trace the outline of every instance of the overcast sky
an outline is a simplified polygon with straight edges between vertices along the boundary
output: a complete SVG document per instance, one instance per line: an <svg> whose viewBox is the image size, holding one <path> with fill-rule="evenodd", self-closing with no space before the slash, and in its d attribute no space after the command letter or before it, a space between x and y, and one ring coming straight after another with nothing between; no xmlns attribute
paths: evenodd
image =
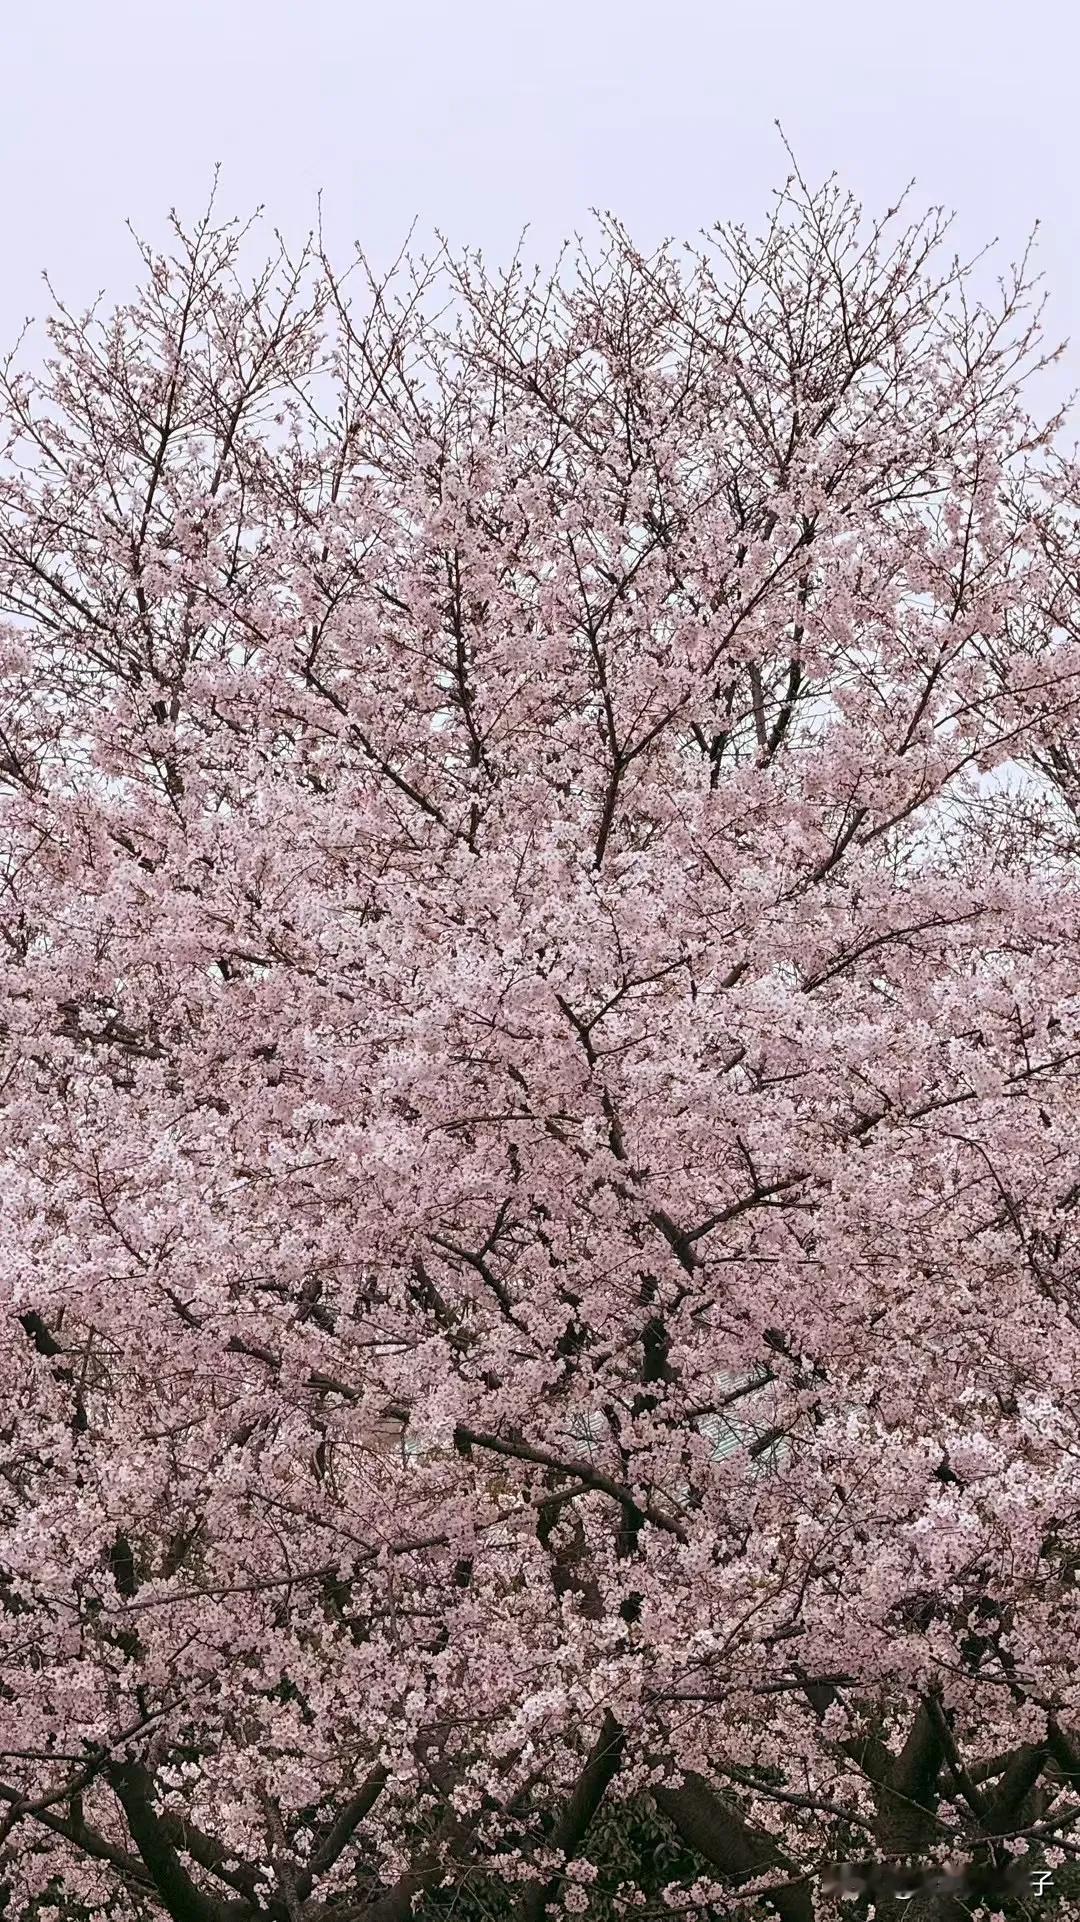
<svg viewBox="0 0 1080 1922"><path fill-rule="evenodd" d="M42 311L42 267L71 301L129 292L135 267L125 219L157 241L170 205L191 216L204 205L215 161L222 161L221 210L247 214L259 202L290 239L303 238L323 189L325 226L335 248L357 236L377 260L398 247L412 219L500 260L529 222L532 254L547 259L596 204L620 214L642 245L735 216L755 226L788 168L773 122L779 117L805 174L816 182L833 169L879 212L913 174L917 201L954 207L964 251L1000 235L1005 257L1015 257L1036 218L1055 332L1075 335L1062 386L1080 382L1080 0L655 0L446 0L173 0L5 0L0 35L5 85L0 127L4 275L0 281L0 341L10 345L24 315Z"/></svg>

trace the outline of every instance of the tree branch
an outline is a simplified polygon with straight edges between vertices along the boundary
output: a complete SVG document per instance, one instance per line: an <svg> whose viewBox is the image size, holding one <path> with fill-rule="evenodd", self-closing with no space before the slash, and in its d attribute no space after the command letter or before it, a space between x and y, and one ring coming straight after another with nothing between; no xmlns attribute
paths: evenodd
<svg viewBox="0 0 1080 1922"><path fill-rule="evenodd" d="M154 1885L174 1922L222 1922L225 1906L209 1898L198 1889L183 1866L169 1840L166 1828L159 1819L152 1805L152 1778L142 1762L133 1761L108 1769L108 1779L124 1811L130 1833Z"/></svg>
<svg viewBox="0 0 1080 1922"><path fill-rule="evenodd" d="M771 1837L752 1828L731 1804L713 1790L700 1776L690 1773L680 1789L659 1788L653 1791L656 1804L692 1849L718 1869L737 1886L774 1867L791 1870L792 1866ZM766 1893L761 1899L769 1903L783 1922L813 1922L813 1902L806 1886L787 1886Z"/></svg>
<svg viewBox="0 0 1080 1922"><path fill-rule="evenodd" d="M620 1766L624 1750L624 1732L609 1711L604 1717L599 1734L558 1820L550 1844L570 1860L576 1854L605 1793ZM563 1877L556 1875L545 1882L535 1881L526 1888L518 1908L518 1922L539 1922L548 1903L556 1898Z"/></svg>

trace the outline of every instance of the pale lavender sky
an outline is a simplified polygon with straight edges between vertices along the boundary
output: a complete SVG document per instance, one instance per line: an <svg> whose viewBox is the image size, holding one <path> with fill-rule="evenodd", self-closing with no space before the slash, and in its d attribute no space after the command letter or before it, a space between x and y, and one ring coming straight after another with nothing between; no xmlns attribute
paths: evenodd
<svg viewBox="0 0 1080 1922"><path fill-rule="evenodd" d="M335 248L357 236L378 260L400 243L412 219L502 259L529 221L532 253L546 259L596 204L619 213L643 245L733 216L756 225L788 167L772 122L779 116L806 176L816 181L833 169L877 211L915 174L917 203L940 201L958 212L957 237L965 252L998 235L1013 258L1037 217L1055 334L1074 334L1066 384L1080 381L1080 0L655 0L455 0L215 0L7 0L0 25L3 279L0 283L0 345L10 344L24 315L43 310L42 267L72 301L129 291L135 261L124 218L157 241L170 205L191 216L204 206L214 161L222 161L221 211L247 213L258 203L291 240L307 232L322 187L326 230Z"/></svg>

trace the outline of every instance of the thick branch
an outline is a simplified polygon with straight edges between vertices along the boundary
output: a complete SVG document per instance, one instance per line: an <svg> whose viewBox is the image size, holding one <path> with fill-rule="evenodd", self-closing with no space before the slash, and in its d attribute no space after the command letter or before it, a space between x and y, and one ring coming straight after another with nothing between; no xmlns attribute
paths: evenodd
<svg viewBox="0 0 1080 1922"><path fill-rule="evenodd" d="M306 1901L316 1880L330 1871L349 1843L356 1830L375 1804L385 1785L388 1772L384 1766L372 1771L354 1797L346 1804L313 1851L309 1865L296 1876L296 1892L299 1900Z"/></svg>
<svg viewBox="0 0 1080 1922"><path fill-rule="evenodd" d="M681 1525L647 1503L639 1503L631 1491L585 1462L574 1460L567 1462L548 1451L536 1448L522 1440L482 1433L460 1426L455 1431L455 1442L464 1452L476 1446L507 1457L532 1463L564 1473L588 1487L604 1493L640 1519L648 1520L652 1525L684 1541L686 1535Z"/></svg>
<svg viewBox="0 0 1080 1922"><path fill-rule="evenodd" d="M48 1808L26 1808L28 1818L64 1839L79 1851L116 1869L125 1879L149 1887L150 1880L141 1860L115 1847L85 1822L65 1818ZM9 1784L0 1782L0 1800L11 1805L21 1805L24 1801L22 1794Z"/></svg>
<svg viewBox="0 0 1080 1922"><path fill-rule="evenodd" d="M690 1847L732 1881L736 1886L775 1867L789 1870L793 1868L770 1837L748 1826L737 1810L696 1774L688 1774L681 1789L654 1789L654 1797L662 1813L670 1820ZM783 1922L812 1922L813 1906L809 1888L789 1885L763 1895Z"/></svg>
<svg viewBox="0 0 1080 1922"><path fill-rule="evenodd" d="M609 1712L605 1714L600 1732L558 1820L552 1839L552 1846L570 1859L576 1854L605 1793L621 1763L624 1747L624 1732ZM555 1876L546 1883L534 1882L526 1888L518 1909L519 1922L539 1922L546 1906L558 1893L561 1878Z"/></svg>
<svg viewBox="0 0 1080 1922"><path fill-rule="evenodd" d="M109 1780L126 1816L129 1830L152 1881L174 1922L221 1922L224 1907L206 1896L197 1888L180 1861L168 1838L167 1831L154 1810L151 1797L152 1785L149 1771L137 1760L109 1769Z"/></svg>

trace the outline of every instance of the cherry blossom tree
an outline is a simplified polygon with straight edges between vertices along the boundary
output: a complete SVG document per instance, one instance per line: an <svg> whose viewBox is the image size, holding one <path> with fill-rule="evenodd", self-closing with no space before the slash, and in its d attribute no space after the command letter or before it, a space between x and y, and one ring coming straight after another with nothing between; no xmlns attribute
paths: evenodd
<svg viewBox="0 0 1080 1922"><path fill-rule="evenodd" d="M1047 356L1026 261L986 301L936 215L868 222L834 183L812 191L795 175L759 238L732 227L644 257L612 217L547 276L437 249L337 273L319 240L251 275L251 231L208 215L144 257L142 292L117 313L52 311L47 359L14 355L0 382L1 1189L0 1196L0 1814L7 1911L200 1922L403 1922L410 1914L827 1917L844 1896L926 1918L1052 1902L1073 1913L1080 1806L1080 1331L1076 1261L1080 1166L1078 474L1026 384Z"/></svg>

